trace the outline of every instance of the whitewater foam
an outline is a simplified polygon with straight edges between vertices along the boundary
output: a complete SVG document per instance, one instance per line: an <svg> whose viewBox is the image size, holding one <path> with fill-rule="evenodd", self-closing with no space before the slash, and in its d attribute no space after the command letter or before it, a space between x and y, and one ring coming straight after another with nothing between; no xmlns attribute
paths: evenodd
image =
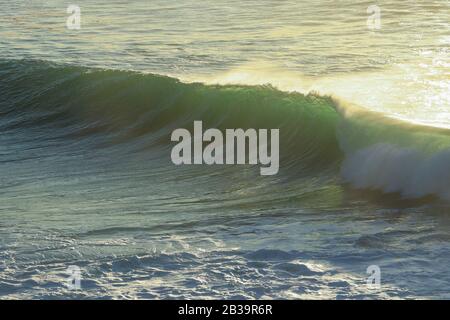
<svg viewBox="0 0 450 320"><path fill-rule="evenodd" d="M404 148L386 143L380 143L357 151L347 156L343 163L341 172L344 179L357 188L374 188L382 190L389 193L396 192L400 193L404 197L411 198L417 198L432 195L437 195L443 199L450 200L450 150L444 151L431 155L425 155L413 148Z"/></svg>

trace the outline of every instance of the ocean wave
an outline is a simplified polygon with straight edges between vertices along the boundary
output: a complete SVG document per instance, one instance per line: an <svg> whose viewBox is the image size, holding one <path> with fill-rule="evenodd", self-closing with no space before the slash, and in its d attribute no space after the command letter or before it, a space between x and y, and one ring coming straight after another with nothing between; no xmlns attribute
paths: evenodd
<svg viewBox="0 0 450 320"><path fill-rule="evenodd" d="M82 139L99 135L106 136L112 145L120 152L122 146L131 142L140 150L164 146L159 152L166 152L170 144L170 133L177 128L191 128L194 120L202 120L205 127L224 128L280 128L280 171L304 175L341 174L344 181L357 188L377 189L388 193L395 192L407 198L418 198L430 195L449 200L450 180L450 131L397 121L376 113L354 107L327 96L280 91L270 85L258 86L234 85L208 85L200 83L184 83L177 79L159 75L117 70L105 70L73 66L55 65L45 61L0 61L0 131L7 132L14 130L24 131L31 127L50 128L40 139Z"/></svg>

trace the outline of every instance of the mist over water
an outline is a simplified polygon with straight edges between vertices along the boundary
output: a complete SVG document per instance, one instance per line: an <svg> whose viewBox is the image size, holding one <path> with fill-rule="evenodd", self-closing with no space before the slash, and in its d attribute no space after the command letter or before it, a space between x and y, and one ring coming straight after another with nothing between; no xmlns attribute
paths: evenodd
<svg viewBox="0 0 450 320"><path fill-rule="evenodd" d="M378 1L381 12L381 30L371 30L366 26L368 1L214 1L77 1L81 9L81 30L66 29L67 3L58 0L0 1L0 296L11 298L286 298L449 298L450 110L449 2L445 1ZM174 166L170 160L170 133L177 128L192 128L194 120L202 120L206 128L280 128L280 174L260 177L258 166ZM67 290L67 267L75 264L82 269L82 291ZM371 264L381 267L381 290L366 287L367 269Z"/></svg>

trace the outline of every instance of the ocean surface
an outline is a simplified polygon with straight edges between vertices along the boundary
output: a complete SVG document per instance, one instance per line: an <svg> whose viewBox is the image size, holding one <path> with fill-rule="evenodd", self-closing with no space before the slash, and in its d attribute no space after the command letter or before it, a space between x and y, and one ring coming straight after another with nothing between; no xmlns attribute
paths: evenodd
<svg viewBox="0 0 450 320"><path fill-rule="evenodd" d="M450 3L446 1L376 1L381 13L380 30L367 26L372 1L241 1L227 0L76 1L81 10L81 30L67 29L67 2L58 0L0 1L0 298L60 299L65 298L143 299L206 298L241 299L386 299L413 298L450 299ZM280 128L280 172L275 176L261 176L257 165L174 165L171 161L171 132L178 128L192 129L194 120L202 120L205 128ZM68 267L79 267L82 287L75 290L68 284ZM380 288L366 285L370 265L381 269Z"/></svg>

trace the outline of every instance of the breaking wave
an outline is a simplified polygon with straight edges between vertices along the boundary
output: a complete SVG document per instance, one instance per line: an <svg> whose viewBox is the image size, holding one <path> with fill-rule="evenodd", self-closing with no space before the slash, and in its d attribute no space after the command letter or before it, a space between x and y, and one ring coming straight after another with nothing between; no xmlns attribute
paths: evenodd
<svg viewBox="0 0 450 320"><path fill-rule="evenodd" d="M108 143L119 153L126 144L132 144L138 150L153 150L167 155L171 145L170 134L175 128L192 128L193 121L202 120L205 127L224 128L280 128L280 172L303 175L340 175L343 180L357 188L380 190L389 193L398 193L407 198L418 198L431 195L446 200L450 199L450 131L398 121L342 102L327 96L280 91L271 86L219 85L208 85L200 83L184 83L176 79L164 76L117 70L105 70L73 66L65 66L36 61L0 61L0 129L4 134L13 131L25 132L30 128L49 128L38 139L83 139L90 138L97 148L101 146L95 137L107 137Z"/></svg>

